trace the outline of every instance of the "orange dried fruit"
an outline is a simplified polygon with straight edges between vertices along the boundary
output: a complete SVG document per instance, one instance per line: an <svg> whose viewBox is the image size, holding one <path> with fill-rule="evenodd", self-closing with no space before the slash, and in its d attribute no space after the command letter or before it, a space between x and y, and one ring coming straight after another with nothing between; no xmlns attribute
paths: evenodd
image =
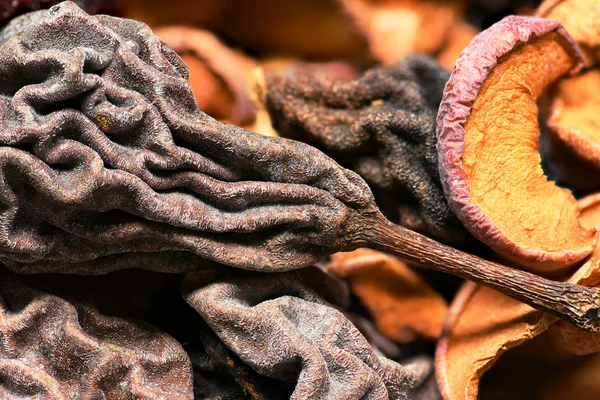
<svg viewBox="0 0 600 400"><path fill-rule="evenodd" d="M600 3L596 0L545 0L539 7L536 13L537 16L557 21L561 23L580 47L587 67L597 63L600 59Z"/></svg>
<svg viewBox="0 0 600 400"><path fill-rule="evenodd" d="M464 2L457 0L448 2L434 1L394 0L339 0L345 12L353 18L357 26L361 28L367 38L371 55L377 60L385 64L394 64L406 56L413 53L431 54L439 50L450 35L455 24L464 10Z"/></svg>
<svg viewBox="0 0 600 400"><path fill-rule="evenodd" d="M521 345L551 328L555 339L559 339L560 347L554 346L544 349L558 357L566 354L570 356L600 351L600 335L587 333L559 320L554 316L534 309L491 289L467 281L460 290L450 307L448 316L436 352L436 367L439 386L445 399L476 399L479 392L482 377L506 351ZM600 249L596 249L591 258L568 279L570 283L600 287ZM600 224L600 193L582 199L577 203L581 211L580 221L584 227L591 227Z"/></svg>
<svg viewBox="0 0 600 400"><path fill-rule="evenodd" d="M545 176L540 165L541 159L538 149L539 132L536 99L548 85L561 76L580 67L582 60L577 46L558 22L533 17L509 16L476 36L458 59L456 68L448 81L438 115L438 151L442 184L450 206L461 221L474 236L524 268L544 273L554 272L580 261L591 253L598 240L598 234L595 228L588 229L580 227L575 199L569 191L558 187Z"/></svg>
<svg viewBox="0 0 600 400"><path fill-rule="evenodd" d="M600 69L591 69L580 75L563 79L556 85L551 103L549 116L547 120L548 134L547 140L553 165L569 185L581 191L588 191L600 188L597 177L600 170L600 121L597 115L597 111L600 106Z"/></svg>
<svg viewBox="0 0 600 400"><path fill-rule="evenodd" d="M463 50L478 33L478 30L474 27L464 22L458 22L453 25L447 37L447 40L439 53L436 57L437 59L444 68L451 70L454 68L457 58Z"/></svg>
<svg viewBox="0 0 600 400"><path fill-rule="evenodd" d="M398 343L407 343L420 338L433 340L439 338L444 320L448 310L445 300L434 290L430 287L426 281L404 263L396 258L387 254L368 249L359 249L351 252L334 254L331 261L326 267L328 272L335 276L345 279L349 284L352 291L369 312L380 332Z"/></svg>

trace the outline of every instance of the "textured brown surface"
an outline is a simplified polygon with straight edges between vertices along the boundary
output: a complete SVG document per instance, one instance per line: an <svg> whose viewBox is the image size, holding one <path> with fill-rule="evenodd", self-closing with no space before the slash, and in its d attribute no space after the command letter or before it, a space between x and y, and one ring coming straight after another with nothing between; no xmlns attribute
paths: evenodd
<svg viewBox="0 0 600 400"><path fill-rule="evenodd" d="M430 359L423 357L407 360L402 365L376 355L366 340L341 312L331 307L330 302L347 303L347 290L337 281L315 268L284 273L270 274L235 271L231 277L222 274L210 276L207 272L190 273L183 285L183 292L187 300L200 314L223 342L246 364L262 375L288 382L296 382L292 398L302 399L307 398L384 398L433 399L438 398L437 392L427 382L433 371Z"/></svg>
<svg viewBox="0 0 600 400"><path fill-rule="evenodd" d="M340 167L317 150L303 144L276 138L266 138L232 126L220 124L197 109L187 79L187 69L178 56L139 22L103 16L91 18L68 1L52 9L16 19L0 35L0 160L0 188L1 212L0 259L19 272L61 271L81 273L101 273L127 265L172 272L199 268L213 261L248 269L290 269L310 264L326 254L347 246L360 229L353 216L377 214L369 189L357 175ZM195 262L181 251L188 251L196 255Z"/></svg>
<svg viewBox="0 0 600 400"><path fill-rule="evenodd" d="M78 301L71 302L58 296L28 286L18 278L4 275L0 278L0 337L2 341L0 348L0 397L4 399L36 397L54 399L98 399L102 398L119 399L192 399L192 376L190 362L187 355L176 341L168 335L147 324L103 315L89 305Z"/></svg>
<svg viewBox="0 0 600 400"><path fill-rule="evenodd" d="M315 77L308 72L282 75L266 73L264 98L275 128L282 135L315 145L346 167L355 171L367 181L373 190L379 205L387 217L408 227L447 241L465 241L466 233L446 204L438 176L435 129L435 115L448 74L442 67L428 57L412 56L393 66L373 68L355 80L343 81Z"/></svg>

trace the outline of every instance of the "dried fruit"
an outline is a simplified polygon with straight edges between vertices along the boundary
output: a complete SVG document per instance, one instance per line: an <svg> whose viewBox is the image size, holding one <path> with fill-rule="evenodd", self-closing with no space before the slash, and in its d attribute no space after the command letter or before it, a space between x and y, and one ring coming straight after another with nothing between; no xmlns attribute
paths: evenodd
<svg viewBox="0 0 600 400"><path fill-rule="evenodd" d="M546 122L548 126L547 140L551 154L552 166L569 185L581 191L586 192L600 188L600 183L597 178L600 168L600 137L597 133L599 126L597 119L597 110L600 103L600 99L597 94L600 87L600 71L593 69L579 75L563 79L555 85L549 116Z"/></svg>
<svg viewBox="0 0 600 400"><path fill-rule="evenodd" d="M21 273L62 272L97 274L124 267L137 267L172 272L225 265L251 270L282 271L308 266L327 255L366 246L386 251L412 262L483 283L544 310L550 311L588 330L599 330L600 294L598 290L551 281L479 259L391 223L381 215L365 182L311 146L279 138L264 137L214 120L198 110L186 79L188 70L178 56L139 22L104 16L90 17L68 1L52 8L15 19L0 35L0 103L0 188L1 216L0 258L10 269ZM572 292L574 297L558 297L557 293Z"/></svg>
<svg viewBox="0 0 600 400"><path fill-rule="evenodd" d="M401 343L411 342L418 338L437 339L441 333L442 325L447 313L447 305L443 298L428 285L422 278L403 263L394 257L375 251L367 249L359 249L349 253L338 253L333 255L331 261L326 267L328 272L346 280L349 284L353 293L357 295L373 319L379 331L396 342Z"/></svg>
<svg viewBox="0 0 600 400"><path fill-rule="evenodd" d="M279 75L266 73L265 78L264 101L277 131L283 136L304 141L320 148L342 165L355 171L364 178L373 190L379 205L387 217L403 225L449 242L465 241L466 233L446 203L439 179L437 161L434 114L439 104L448 73L432 60L421 56L413 56L391 67L373 68L357 79L350 81L329 80L306 73Z"/></svg>
<svg viewBox="0 0 600 400"><path fill-rule="evenodd" d="M214 276L207 278L207 272L189 274L183 285L183 293L189 303L194 307L222 341L239 356L241 360L262 375L289 382L297 382L291 398L337 398L341 396L349 398L419 398L422 384L433 371L429 359L420 357L403 366L375 354L357 329L338 311L328 305L327 299L339 304L346 301L338 282L314 267L280 274L251 273L238 271L231 276Z"/></svg>
<svg viewBox="0 0 600 400"><path fill-rule="evenodd" d="M443 48L436 56L436 58L443 67L451 71L453 70L457 59L464 49L479 32L475 27L463 22L464 23L457 23L453 25L449 34L448 39Z"/></svg>
<svg viewBox="0 0 600 400"><path fill-rule="evenodd" d="M311 59L343 59L364 62L369 59L368 43L364 33L344 11L338 1L306 0L300 2L283 2L268 0L235 1L215 0L190 0L180 1L177 8L170 2L162 0L122 0L127 17L143 21L154 27L167 24L181 24L201 26L219 32L226 39L237 43L256 52L293 55Z"/></svg>
<svg viewBox="0 0 600 400"><path fill-rule="evenodd" d="M600 45L600 4L595 0L546 0L541 4L536 12L537 16L557 21L563 25L566 30L577 43L581 50L584 58L585 66L588 67L600 61L599 55Z"/></svg>
<svg viewBox="0 0 600 400"><path fill-rule="evenodd" d="M438 343L436 354L436 369L441 390L445 399L476 399L481 378L507 350L519 346L546 331L551 327L563 337L561 346L550 346L543 349L545 355L554 353L559 354L566 349L569 355L591 352L600 351L600 337L597 333L590 334L556 320L554 316L541 312L490 289L467 282L461 289L452 303L441 340ZM570 282L590 286L600 286L600 249L596 249L591 258L569 278ZM597 226L600 222L600 195L593 195L579 201L582 225L586 227Z"/></svg>
<svg viewBox="0 0 600 400"><path fill-rule="evenodd" d="M243 71L245 63L240 60L242 54L237 54L228 48L210 32L183 26L170 26L155 29L154 33L179 54L189 69L189 80L198 108L215 118L228 121L236 125L247 125L253 122L256 117L255 106L250 98ZM245 65L251 65L249 59Z"/></svg>
<svg viewBox="0 0 600 400"><path fill-rule="evenodd" d="M394 64L410 54L416 53L429 54L434 53L442 48L450 34L459 16L464 10L464 2L459 0L442 2L438 1L392 0L383 1L373 0L338 0L344 11L353 19L368 41L370 53L376 60L385 64Z"/></svg>
<svg viewBox="0 0 600 400"><path fill-rule="evenodd" d="M471 233L500 253L524 267L544 273L551 273L572 265L591 253L598 240L597 229L583 229L579 223L574 198L568 190L560 189L543 174L537 149L538 135L536 99L547 85L582 64L581 56L574 42L557 22L531 17L514 17L507 17L477 36L461 55L446 87L438 116L438 147L442 184L451 208Z"/></svg>
<svg viewBox="0 0 600 400"><path fill-rule="evenodd" d="M0 398L42 397L56 399L89 398L151 398L192 399L192 376L189 358L178 343L168 335L146 324L103 315L87 304L76 301L70 302L63 298L28 286L18 278L4 275L0 280L0 335L2 339L0 350Z"/></svg>

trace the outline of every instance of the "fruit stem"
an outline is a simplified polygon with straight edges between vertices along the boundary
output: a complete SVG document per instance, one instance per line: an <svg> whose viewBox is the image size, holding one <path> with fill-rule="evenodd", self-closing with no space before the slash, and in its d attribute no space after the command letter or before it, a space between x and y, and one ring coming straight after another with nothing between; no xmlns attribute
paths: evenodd
<svg viewBox="0 0 600 400"><path fill-rule="evenodd" d="M381 215L374 228L365 233L367 246L396 256L410 263L450 274L487 286L524 303L536 309L550 313L586 331L593 332L600 332L600 289L547 279L534 274L491 262L442 244L406 228L393 224Z"/></svg>

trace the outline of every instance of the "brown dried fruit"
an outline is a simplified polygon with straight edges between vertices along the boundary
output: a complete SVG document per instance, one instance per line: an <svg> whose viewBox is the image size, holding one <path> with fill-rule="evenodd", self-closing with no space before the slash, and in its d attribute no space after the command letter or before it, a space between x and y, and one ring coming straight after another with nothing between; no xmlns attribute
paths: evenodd
<svg viewBox="0 0 600 400"><path fill-rule="evenodd" d="M183 285L183 293L189 303L194 307L222 341L239 356L241 360L262 375L297 384L291 398L337 398L341 396L351 399L368 398L420 398L421 385L433 371L427 358L419 357L403 366L375 354L365 339L341 312L329 306L328 300L340 304L348 301L339 282L314 267L301 270L277 274L254 273L237 271L233 276L212 276L208 280L206 272L189 274Z"/></svg>
<svg viewBox="0 0 600 400"><path fill-rule="evenodd" d="M527 341L543 333L551 326L559 331L563 338L560 350L556 346L546 348L542 351L549 353L568 350L568 354L581 354L583 349L589 352L600 350L600 337L597 333L589 334L557 320L554 316L541 312L490 289L468 282L463 286L453 301L436 353L436 370L440 387L445 399L476 399L482 375L509 349L522 345ZM590 286L600 286L600 249L597 248L591 258L569 278L570 282ZM579 201L578 205L581 209L581 222L584 227L600 225L600 195L593 195Z"/></svg>
<svg viewBox="0 0 600 400"><path fill-rule="evenodd" d="M577 43L581 49L586 67L596 64L600 59L600 4L595 0L546 0L541 4L536 12L537 16L557 21L563 25L566 30Z"/></svg>
<svg viewBox="0 0 600 400"><path fill-rule="evenodd" d="M435 132L435 113L439 104L444 84L449 74L434 61L421 56L412 56L393 66L373 68L355 80L343 81L315 77L309 72L280 75L266 73L264 100L276 130L283 136L307 142L320 148L342 165L355 171L364 178L373 190L379 205L387 217L403 225L449 242L465 241L466 233L445 201L438 174Z"/></svg>
<svg viewBox="0 0 600 400"><path fill-rule="evenodd" d="M346 280L350 285L352 292L356 294L373 319L379 331L398 343L405 343L413 341L418 338L437 339L441 333L442 325L447 313L447 305L444 299L436 292L417 274L402 262L394 257L375 251L367 249L359 249L349 253L338 253L333 255L331 261L326 267L328 272Z"/></svg>
<svg viewBox="0 0 600 400"><path fill-rule="evenodd" d="M537 148L539 135L536 100L547 85L581 64L581 56L574 42L557 22L531 17L512 16L504 19L478 35L461 55L446 87L438 116L438 148L442 183L451 208L472 234L495 250L526 268L545 273L551 273L576 263L591 253L598 240L596 228L584 229L579 224L575 200L569 191L558 187L546 178L540 166L540 156Z"/></svg>
<svg viewBox="0 0 600 400"><path fill-rule="evenodd" d="M179 54L188 67L190 84L199 109L215 118L228 121L236 125L247 125L255 121L256 115L255 107L250 97L242 67L251 65L250 60L243 64L240 60L241 54L236 54L210 32L183 26L170 26L154 29L154 33L170 47Z"/></svg>
<svg viewBox="0 0 600 400"><path fill-rule="evenodd" d="M1 216L0 259L11 269L22 273L67 271L73 273L98 274L122 267L136 267L171 272L222 266L269 271L282 271L308 266L332 253L366 246L386 251L412 262L489 285L530 304L556 314L588 330L599 330L600 291L551 281L479 259L391 223L381 215L365 182L311 146L279 138L265 137L215 121L198 110L186 79L188 70L178 56L139 22L103 16L89 17L69 1L48 10L19 17L0 32L0 161L0 186ZM574 298L560 298L557 293L572 292Z"/></svg>
<svg viewBox="0 0 600 400"><path fill-rule="evenodd" d="M0 349L0 398L40 397L56 399L89 398L192 399L192 378L190 361L180 345L171 337L146 324L103 315L90 306L77 301L71 303L60 297L29 287L17 278L4 275L0 280L0 335L2 342Z"/></svg>
<svg viewBox="0 0 600 400"><path fill-rule="evenodd" d="M553 329L553 324L549 330L518 347L510 350L500 358L496 364L485 374L480 385L480 398L485 399L543 400L562 400L569 399L594 400L600 398L600 386L597 378L600 371L600 354L579 357L562 350L562 340Z"/></svg>
<svg viewBox="0 0 600 400"><path fill-rule="evenodd" d="M0 97L0 131L2 135L2 190L4 239L0 240L1 256L11 268L23 272L53 271L62 259L70 263L71 272L105 273L123 258L151 258L150 252L162 254L142 267L174 272L191 266L179 263L177 252L188 251L197 254L195 269L214 261L250 269L291 269L307 265L349 244L362 228L353 216L378 214L366 184L313 148L292 141L261 137L235 127L219 124L198 110L186 79L188 71L177 55L140 23L103 16L90 17L68 2L46 11L16 19L2 34L6 38L0 54L0 90L8 95ZM97 259L102 271L86 260Z"/></svg>

